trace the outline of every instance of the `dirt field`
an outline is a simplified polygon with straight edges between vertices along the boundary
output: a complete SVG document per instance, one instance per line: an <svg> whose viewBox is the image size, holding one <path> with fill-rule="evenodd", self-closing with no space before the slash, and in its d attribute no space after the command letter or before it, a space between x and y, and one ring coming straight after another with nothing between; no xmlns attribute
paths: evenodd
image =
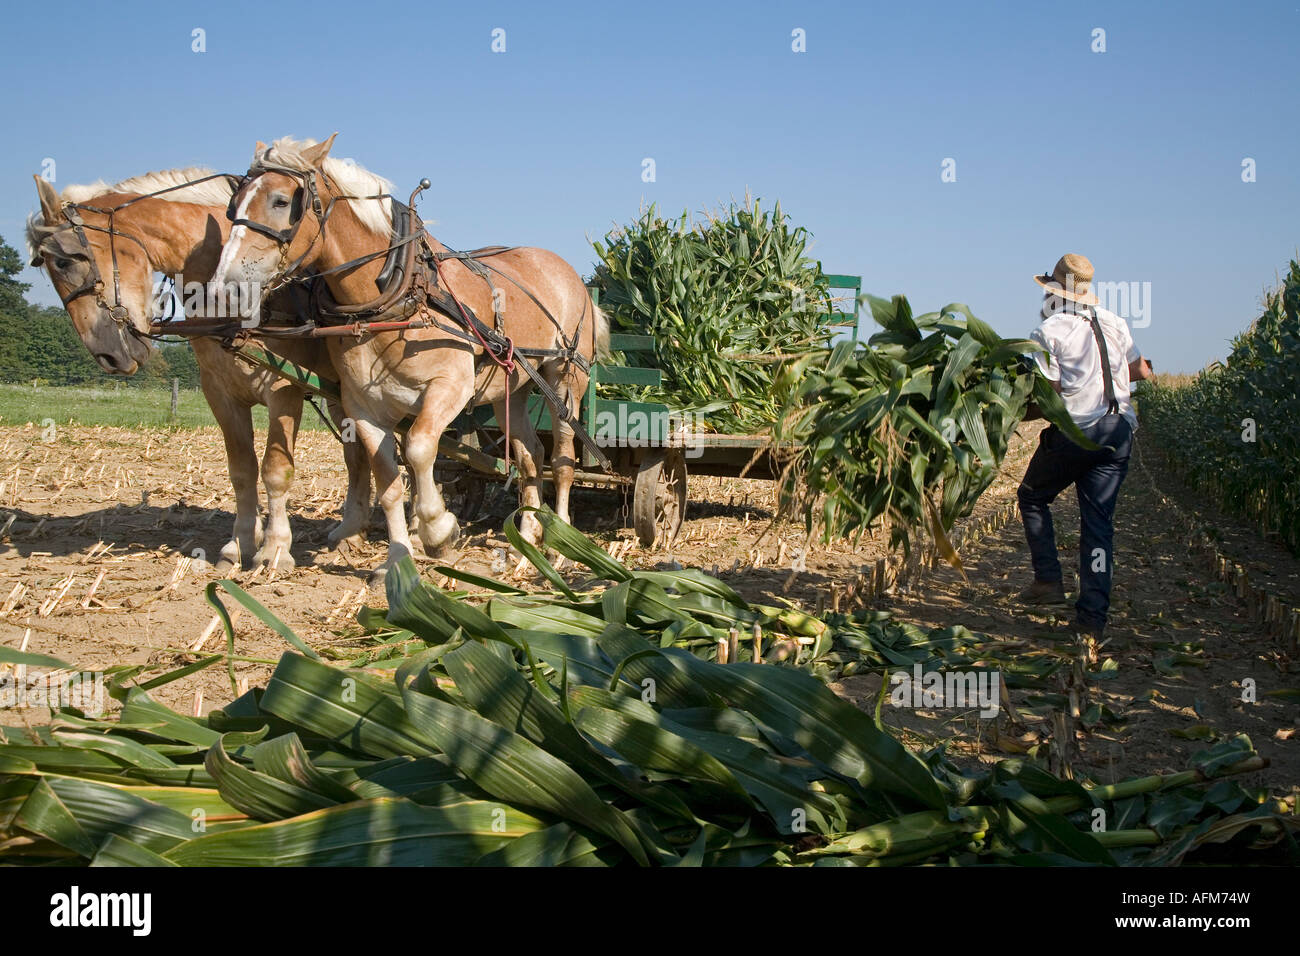
<svg viewBox="0 0 1300 956"><path fill-rule="evenodd" d="M196 548L215 558L234 520L221 442L216 429L180 430L61 426L52 442L35 426L0 428L0 644L57 657L89 670L130 662L166 671L225 645L202 591L211 574L190 560ZM1274 642L1254 627L1236 598L1187 553L1188 521L1215 528L1215 536L1290 601L1300 601L1300 565L1282 550L1208 509L1160 467L1157 451L1140 447L1121 499L1117 528L1117 573L1109 641L1100 654L1118 664L1117 676L1096 686L1110 717L1081 738L1082 771L1103 781L1185 767L1187 756L1224 735L1246 732L1272 764L1259 780L1283 795L1300 783L1300 680ZM750 598L788 597L810 608L829 603L884 553L878 541L809 550L795 574L805 538L795 525L771 526L773 495L770 483L692 477L687 524L672 551L648 551L635 544L618 494L578 491L573 508L578 528L606 543L625 542L624 561L640 568L676 562L713 571ZM304 638L315 645L356 642L355 613L365 603L383 606L383 594L366 590L367 571L383 559L384 548L373 544L344 564L324 544L345 491L343 461L332 436L310 431L300 438L293 512L295 570L278 578L261 571L242 572L235 579ZM900 618L928 627L963 623L1029 655L1054 653L1068 636L1069 608L1051 616L1019 608L1012 597L1030 578L1022 531L1016 521L991 531L962 550L969 580L939 568L875 600ZM960 712L886 710L883 717L921 745L950 739L953 752L975 762L1031 747L1046 735L1041 710L1026 709L1023 725L993 744L990 723ZM510 502L489 499L489 512L468 527L455 565L485 575L510 574L516 564L499 529ZM253 685L263 682L286 644L249 614L236 619L238 679ZM158 689L156 697L177 709L207 713L231 695L224 667L214 667ZM1005 511L1036 441L1037 427L1026 425L1012 447L1003 475L980 501L973 522ZM1071 568L1077 540L1077 509L1070 492L1059 503L1057 526L1064 566ZM879 677L847 677L837 690L873 706ZM41 722L44 710L0 713L0 724ZM1243 679L1255 680L1259 703L1242 703ZM1024 691L1011 692L1018 710L1033 705Z"/></svg>

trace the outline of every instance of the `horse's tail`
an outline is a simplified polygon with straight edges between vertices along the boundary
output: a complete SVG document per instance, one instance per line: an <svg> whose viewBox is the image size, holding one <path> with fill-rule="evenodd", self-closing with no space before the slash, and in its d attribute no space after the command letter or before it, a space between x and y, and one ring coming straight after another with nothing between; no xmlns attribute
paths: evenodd
<svg viewBox="0 0 1300 956"><path fill-rule="evenodd" d="M608 358L609 354L610 331L608 318L600 308L593 305L594 312L595 350L594 359L601 360Z"/></svg>

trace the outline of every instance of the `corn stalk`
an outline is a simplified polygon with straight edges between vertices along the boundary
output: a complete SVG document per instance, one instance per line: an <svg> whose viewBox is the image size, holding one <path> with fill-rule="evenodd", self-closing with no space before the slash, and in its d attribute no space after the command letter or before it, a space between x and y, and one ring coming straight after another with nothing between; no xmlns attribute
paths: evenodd
<svg viewBox="0 0 1300 956"><path fill-rule="evenodd" d="M598 261L592 280L615 332L654 336L656 351L626 356L629 361L646 362L662 370L665 379L661 388L620 394L665 402L675 408L705 416L714 431L754 432L771 423L780 407L773 390L779 356L824 345L823 314L830 311L830 298L820 264L806 255L810 237L804 228L791 226L779 203L770 211L747 198L695 222L684 212L679 219L664 220L653 205L635 221L594 243Z"/></svg>
<svg viewBox="0 0 1300 956"><path fill-rule="evenodd" d="M1011 438L1032 400L1048 419L1085 447L1093 447L1069 418L1059 397L1024 358L1042 347L1027 339L1004 339L959 303L915 318L905 296L888 301L867 296L873 317L884 330L870 337L865 350L845 341L828 353L810 353L787 364L779 391L788 398L773 434L790 456L780 485L784 509L801 514L810 531L817 526L825 539L864 534L880 519L889 526L890 545L910 554L914 536L923 531L933 536L944 554L953 551L946 536L956 520L969 514L982 493L996 477Z"/></svg>

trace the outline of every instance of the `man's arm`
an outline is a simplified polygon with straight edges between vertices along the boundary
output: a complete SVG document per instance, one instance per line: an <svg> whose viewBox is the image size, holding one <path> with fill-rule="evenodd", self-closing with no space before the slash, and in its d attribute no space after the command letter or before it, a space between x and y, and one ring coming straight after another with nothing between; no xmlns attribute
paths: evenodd
<svg viewBox="0 0 1300 956"><path fill-rule="evenodd" d="M1051 344L1039 326L1031 332L1030 338L1044 347L1046 354L1040 353L1034 353L1031 365L1026 364L1025 371L1036 366L1040 376L1047 380L1053 389L1059 394L1061 393L1060 374L1051 357ZM1027 405L1024 421L1040 420L1044 417L1040 408L1036 402L1030 401ZM1029 359L1021 359L1027 363Z"/></svg>
<svg viewBox="0 0 1300 956"><path fill-rule="evenodd" d="M1121 320L1120 325L1126 349L1130 382L1141 381L1150 378L1153 373L1152 365L1141 355L1126 323Z"/></svg>

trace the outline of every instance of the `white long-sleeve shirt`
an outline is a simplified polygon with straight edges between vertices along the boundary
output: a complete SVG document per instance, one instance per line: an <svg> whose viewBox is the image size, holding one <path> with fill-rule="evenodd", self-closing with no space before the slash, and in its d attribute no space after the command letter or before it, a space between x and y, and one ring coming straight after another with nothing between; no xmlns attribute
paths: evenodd
<svg viewBox="0 0 1300 956"><path fill-rule="evenodd" d="M1036 353L1035 358L1044 376L1051 381L1060 383L1062 399L1072 419L1082 428L1099 421L1108 412L1099 349L1085 310L1083 315L1068 311L1060 311L1044 319L1030 337L1044 346L1049 354ZM1107 309L1095 308L1106 341L1112 375L1115 398L1120 412L1136 430L1137 420L1130 398L1129 364L1142 356L1125 321Z"/></svg>

